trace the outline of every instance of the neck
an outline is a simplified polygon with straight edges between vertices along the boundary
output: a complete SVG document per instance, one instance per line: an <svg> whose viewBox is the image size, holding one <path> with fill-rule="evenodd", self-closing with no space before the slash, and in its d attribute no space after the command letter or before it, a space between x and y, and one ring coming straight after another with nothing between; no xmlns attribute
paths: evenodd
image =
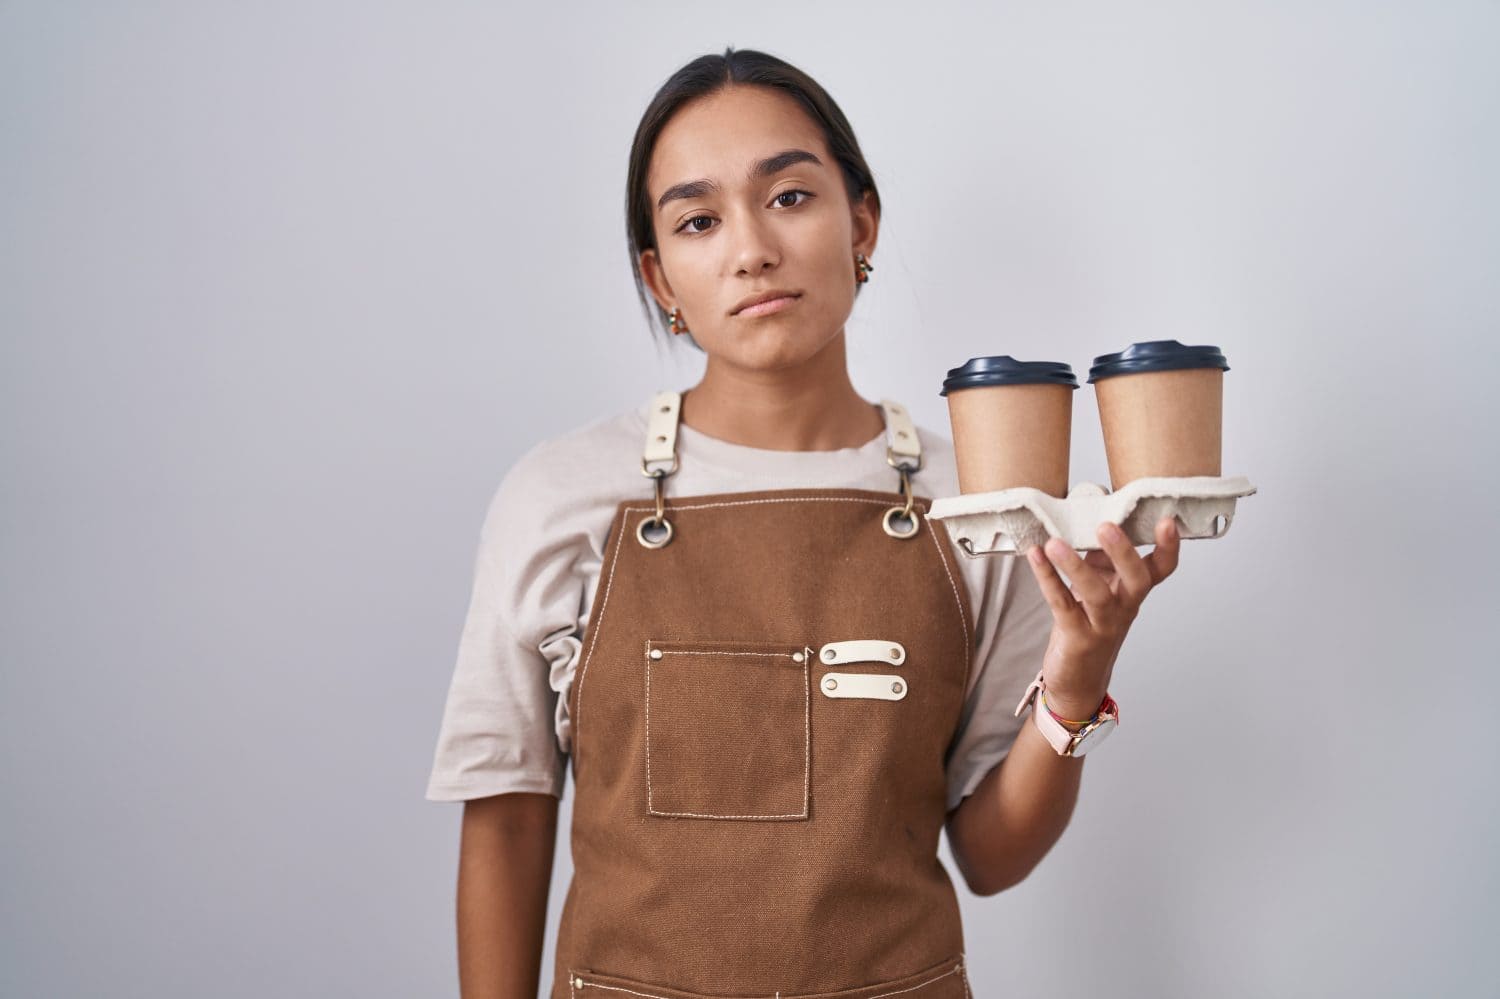
<svg viewBox="0 0 1500 999"><path fill-rule="evenodd" d="M882 432L885 423L877 406L858 396L847 373L844 332L840 331L827 347L798 367L773 370L738 368L710 357L701 381L683 394L680 421L693 429L729 442L762 449L794 451L832 450L863 445Z"/></svg>

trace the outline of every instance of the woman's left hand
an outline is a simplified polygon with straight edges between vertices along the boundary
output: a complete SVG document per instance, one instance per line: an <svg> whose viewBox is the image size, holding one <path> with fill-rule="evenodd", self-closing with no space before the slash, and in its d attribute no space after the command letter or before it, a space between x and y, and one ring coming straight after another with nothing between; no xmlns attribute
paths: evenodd
<svg viewBox="0 0 1500 999"><path fill-rule="evenodd" d="M1155 525L1155 549L1143 559L1120 528L1111 522L1102 523L1096 532L1102 547L1081 558L1065 540L1050 537L1044 549L1036 545L1027 552L1028 561L1053 612L1054 624L1043 663L1047 705L1057 714L1068 719L1090 718L1106 696L1117 653L1144 599L1152 588L1176 570L1180 540L1173 517L1164 517ZM1057 571L1065 572L1072 584L1071 590Z"/></svg>

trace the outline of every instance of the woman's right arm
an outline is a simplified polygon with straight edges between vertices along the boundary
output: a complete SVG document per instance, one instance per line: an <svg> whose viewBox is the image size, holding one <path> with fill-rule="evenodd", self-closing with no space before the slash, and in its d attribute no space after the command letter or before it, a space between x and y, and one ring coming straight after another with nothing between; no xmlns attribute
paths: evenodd
<svg viewBox="0 0 1500 999"><path fill-rule="evenodd" d="M550 794L514 792L466 801L463 812L456 907L460 992L463 999L536 999L538 989L557 823L558 798Z"/></svg>

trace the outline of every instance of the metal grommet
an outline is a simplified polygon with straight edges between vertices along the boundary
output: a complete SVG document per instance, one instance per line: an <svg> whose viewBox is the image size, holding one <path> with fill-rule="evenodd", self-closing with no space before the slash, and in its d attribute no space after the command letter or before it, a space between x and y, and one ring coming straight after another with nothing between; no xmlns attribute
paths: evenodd
<svg viewBox="0 0 1500 999"><path fill-rule="evenodd" d="M823 658L831 662L835 660L837 653L833 648L828 648L823 651Z"/></svg>
<svg viewBox="0 0 1500 999"><path fill-rule="evenodd" d="M659 549L669 543L673 535L673 530L671 522L664 518L659 518L653 515L644 518L639 522L636 533L639 541L644 547L651 549ZM664 531L661 537L655 540L650 539L645 535L645 530L648 524L658 524Z"/></svg>
<svg viewBox="0 0 1500 999"><path fill-rule="evenodd" d="M920 519L908 512L904 506L893 506L887 510L883 518L883 528L888 535L900 539L910 538L917 534L920 528ZM901 514L910 520L911 526L909 530L900 531L893 527L893 518Z"/></svg>
<svg viewBox="0 0 1500 999"><path fill-rule="evenodd" d="M825 682L825 687L830 690L836 689L838 685L837 680L833 678L828 678Z"/></svg>
<svg viewBox="0 0 1500 999"><path fill-rule="evenodd" d="M897 648L892 648L889 654L891 659L896 660L901 658L901 649Z"/></svg>
<svg viewBox="0 0 1500 999"><path fill-rule="evenodd" d="M901 683L899 681L892 684L891 688L894 693L900 693L902 689Z"/></svg>

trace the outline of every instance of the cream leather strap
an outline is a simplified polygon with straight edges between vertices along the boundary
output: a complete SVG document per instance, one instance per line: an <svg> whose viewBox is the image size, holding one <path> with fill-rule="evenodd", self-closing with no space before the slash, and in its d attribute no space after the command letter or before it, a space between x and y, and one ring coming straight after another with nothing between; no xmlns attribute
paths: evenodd
<svg viewBox="0 0 1500 999"><path fill-rule="evenodd" d="M671 475L677 470L676 441L681 402L681 393L665 390L654 394L649 405L642 465L643 472L648 475ZM652 469L652 463L670 462L670 469L663 471Z"/></svg>
<svg viewBox="0 0 1500 999"><path fill-rule="evenodd" d="M887 445L887 460L894 468L906 467L908 471L916 471L922 467L922 456L919 439L914 424L905 408L892 400L882 398L880 404L884 415Z"/></svg>
<svg viewBox="0 0 1500 999"><path fill-rule="evenodd" d="M833 665L857 662L880 662L898 666L905 661L905 649L898 641L862 639L832 642L822 645L819 654L819 661L825 664Z"/></svg>
<svg viewBox="0 0 1500 999"><path fill-rule="evenodd" d="M819 689L826 697L892 700L900 700L905 698L909 684L907 680L899 675L829 672L820 677Z"/></svg>

